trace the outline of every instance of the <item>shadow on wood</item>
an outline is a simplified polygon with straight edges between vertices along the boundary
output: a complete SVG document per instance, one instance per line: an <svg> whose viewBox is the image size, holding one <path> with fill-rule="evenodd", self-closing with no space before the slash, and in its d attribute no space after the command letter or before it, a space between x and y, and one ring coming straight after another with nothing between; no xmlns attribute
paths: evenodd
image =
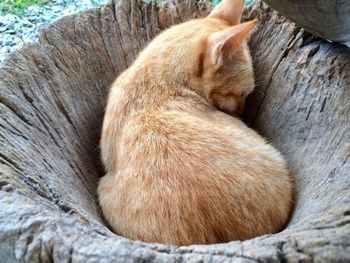
<svg viewBox="0 0 350 263"><path fill-rule="evenodd" d="M286 229L278 234L264 236L242 242L237 240L227 244L203 245L180 247L151 244L128 240L114 234L104 225L96 200L96 184L103 173L99 161L98 141L108 87L116 76L131 63L137 54L157 33L173 24L208 13L210 7L201 1L189 0L173 0L160 7L153 3L144 3L139 0L119 0L103 7L63 18L43 30L38 44L31 44L14 53L0 67L0 257L7 262L111 262L118 261L129 262L141 260L163 262L203 261L276 262L287 261L298 262L350 262L350 179L349 175L350 131L349 123L350 109L350 50L340 45L333 45L311 36L257 0L245 13L246 18L258 17L260 22L250 41L255 63L257 83L256 92L250 97L246 110L246 120L285 154L295 178L297 194L296 208Z"/></svg>

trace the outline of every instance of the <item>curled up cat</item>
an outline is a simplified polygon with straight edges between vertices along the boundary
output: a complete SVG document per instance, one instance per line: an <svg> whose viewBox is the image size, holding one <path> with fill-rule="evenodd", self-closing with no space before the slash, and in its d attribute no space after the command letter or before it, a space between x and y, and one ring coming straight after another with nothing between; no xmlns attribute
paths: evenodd
<svg viewBox="0 0 350 263"><path fill-rule="evenodd" d="M160 34L142 51L132 65L117 78L111 88L105 114L100 145L106 175L101 178L98 188L99 200L105 218L115 232L130 239L179 245L214 243L248 239L256 236L277 232L286 225L292 206L292 181L284 159L278 151L263 138L234 116L242 111L247 95L252 92L254 85L253 67L246 39L257 21L240 23L244 0L223 0L206 18L193 20L173 27Z"/></svg>

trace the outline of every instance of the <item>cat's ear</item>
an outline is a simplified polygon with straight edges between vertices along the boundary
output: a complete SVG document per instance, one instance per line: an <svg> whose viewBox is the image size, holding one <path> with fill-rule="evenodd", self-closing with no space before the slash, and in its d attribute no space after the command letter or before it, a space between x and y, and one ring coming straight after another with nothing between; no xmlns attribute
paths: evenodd
<svg viewBox="0 0 350 263"><path fill-rule="evenodd" d="M244 5L244 0L222 0L213 10L209 15L208 17L211 18L217 18L223 20L227 22L231 25L236 25L240 23L242 13Z"/></svg>
<svg viewBox="0 0 350 263"><path fill-rule="evenodd" d="M239 49L246 38L250 32L255 26L258 20L255 20L247 22L234 26L230 27L224 30L214 33L208 37L207 48L208 54L213 65L220 66L222 62L225 55L229 54Z"/></svg>

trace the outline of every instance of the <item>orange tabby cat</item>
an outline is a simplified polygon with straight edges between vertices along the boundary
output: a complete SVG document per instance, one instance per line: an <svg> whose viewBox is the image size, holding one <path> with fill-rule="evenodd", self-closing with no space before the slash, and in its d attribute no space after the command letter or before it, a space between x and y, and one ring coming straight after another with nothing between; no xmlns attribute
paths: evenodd
<svg viewBox="0 0 350 263"><path fill-rule="evenodd" d="M243 0L223 0L206 18L191 21L170 28L153 40L130 67L117 78L110 91L103 127L101 142L102 157L107 173L101 180L98 189L100 203L105 217L115 232L126 237L151 242L182 245L197 243L212 243L246 239L280 230L286 223L291 209L292 185L285 161L278 151L238 119L229 115L241 112L246 97L253 89L254 83L251 59L245 39L257 22L253 21L240 24Z"/></svg>

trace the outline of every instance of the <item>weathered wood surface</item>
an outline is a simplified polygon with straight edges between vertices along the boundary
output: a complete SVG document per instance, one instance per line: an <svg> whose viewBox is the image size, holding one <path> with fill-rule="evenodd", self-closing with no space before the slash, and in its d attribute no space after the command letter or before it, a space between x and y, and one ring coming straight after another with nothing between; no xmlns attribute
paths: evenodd
<svg viewBox="0 0 350 263"><path fill-rule="evenodd" d="M256 68L257 90L249 100L246 110L246 120L285 153L295 178L297 195L295 211L287 228L278 234L259 237L251 240L204 246L177 247L131 241L115 235L104 225L96 201L96 183L103 172L99 164L97 143L109 85L118 73L131 63L140 49L153 37L164 28L194 16L203 16L210 10L207 4L192 0L174 0L159 8L153 3L143 3L139 0L120 0L96 10L92 10L57 21L42 32L39 43L27 46L14 53L0 67L0 262L127 262L142 261L165 262L232 262L350 262L350 256L350 84L350 50L340 45L334 45L311 36L257 0L246 12L246 18L258 17L261 22L250 40Z"/></svg>
<svg viewBox="0 0 350 263"><path fill-rule="evenodd" d="M316 35L336 42L345 43L350 46L350 2L346 0L341 1L333 0L263 0L276 10L290 19L308 31Z"/></svg>

